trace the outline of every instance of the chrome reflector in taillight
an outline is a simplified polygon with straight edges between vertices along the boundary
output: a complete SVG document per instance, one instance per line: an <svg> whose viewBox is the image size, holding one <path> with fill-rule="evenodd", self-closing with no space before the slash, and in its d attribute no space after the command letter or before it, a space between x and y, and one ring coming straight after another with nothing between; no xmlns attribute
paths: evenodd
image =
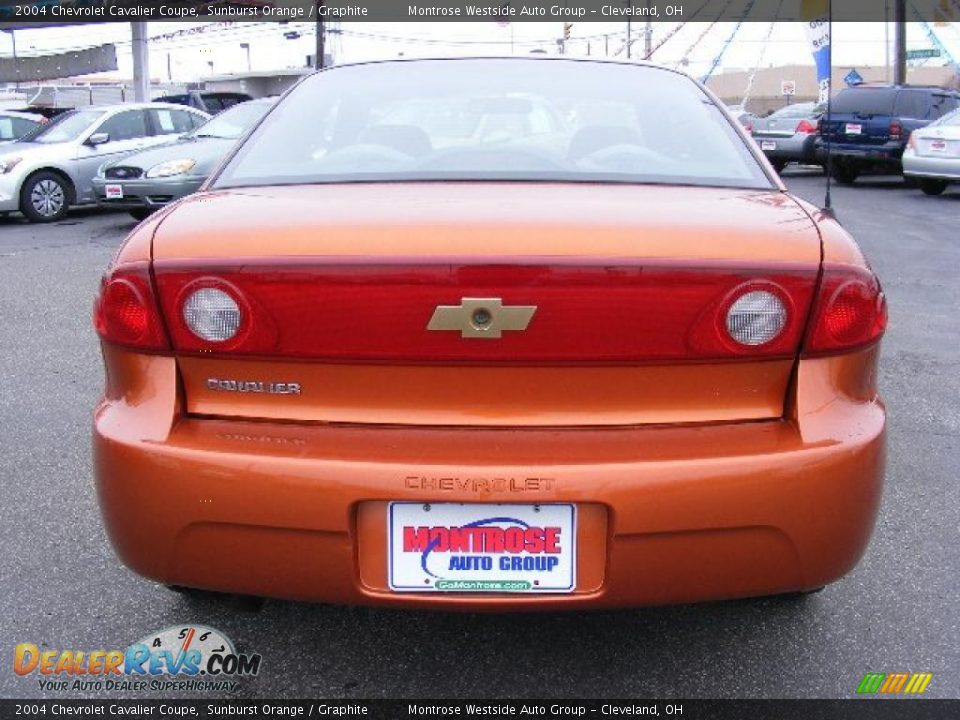
<svg viewBox="0 0 960 720"><path fill-rule="evenodd" d="M183 319L189 329L198 337L206 341L222 343L233 339L239 331L242 320L242 313L236 300L228 293L221 289L213 287L203 287L190 293L183 304Z"/></svg>
<svg viewBox="0 0 960 720"><path fill-rule="evenodd" d="M731 338L742 345L749 346L758 346L771 342L781 333L787 322L787 311L782 300L774 293L763 290L751 290L740 296L728 309L725 324Z"/></svg>

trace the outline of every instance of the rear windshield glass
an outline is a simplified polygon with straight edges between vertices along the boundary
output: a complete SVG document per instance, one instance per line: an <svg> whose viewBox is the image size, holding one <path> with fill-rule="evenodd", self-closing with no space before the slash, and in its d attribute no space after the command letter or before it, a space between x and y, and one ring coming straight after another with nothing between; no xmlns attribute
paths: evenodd
<svg viewBox="0 0 960 720"><path fill-rule="evenodd" d="M193 132L195 137L211 137L235 140L252 127L266 112L270 106L267 102L251 102L235 106L208 121Z"/></svg>
<svg viewBox="0 0 960 720"><path fill-rule="evenodd" d="M957 110L941 118L935 125L946 126L956 127L960 126L960 110Z"/></svg>
<svg viewBox="0 0 960 720"><path fill-rule="evenodd" d="M309 77L287 96L247 140L214 184L218 187L266 184L444 180L494 180L662 183L771 188L771 183L739 134L712 101L688 77L662 69L586 61L476 59L376 63L338 68Z"/></svg>
<svg viewBox="0 0 960 720"><path fill-rule="evenodd" d="M841 91L831 102L831 113L858 113L864 115L892 115L897 94L897 88L849 88Z"/></svg>
<svg viewBox="0 0 960 720"><path fill-rule="evenodd" d="M801 103L782 108L769 116L776 119L787 118L801 118L813 116L817 112L813 103Z"/></svg>

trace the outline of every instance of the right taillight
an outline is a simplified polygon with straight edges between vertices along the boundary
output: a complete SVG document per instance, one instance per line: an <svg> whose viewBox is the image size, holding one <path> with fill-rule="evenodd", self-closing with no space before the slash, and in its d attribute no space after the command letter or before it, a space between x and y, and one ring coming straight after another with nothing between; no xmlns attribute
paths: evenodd
<svg viewBox="0 0 960 720"><path fill-rule="evenodd" d="M868 270L853 266L829 265L825 265L810 329L804 348L805 355L837 354L868 346L880 340L885 330L887 322L887 310L885 297L875 276Z"/></svg>
<svg viewBox="0 0 960 720"><path fill-rule="evenodd" d="M148 263L144 261L115 267L103 277L99 294L95 300L94 313L94 327L103 340L116 344L144 350L163 350L169 347L159 314L151 282Z"/></svg>

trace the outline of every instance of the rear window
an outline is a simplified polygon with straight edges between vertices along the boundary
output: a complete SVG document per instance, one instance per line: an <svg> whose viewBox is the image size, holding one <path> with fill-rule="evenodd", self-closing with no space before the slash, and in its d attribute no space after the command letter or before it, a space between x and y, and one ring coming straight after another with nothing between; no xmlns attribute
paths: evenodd
<svg viewBox="0 0 960 720"><path fill-rule="evenodd" d="M815 114L815 106L811 103L807 103L787 106L773 113L770 117L776 119L785 118L802 118L809 117Z"/></svg>
<svg viewBox="0 0 960 720"><path fill-rule="evenodd" d="M491 180L655 183L771 188L771 182L739 133L710 98L687 76L657 68L584 61L548 60L473 59L375 63L337 68L311 76L293 89L248 139L217 180L216 187L270 184L447 180Z"/></svg>
<svg viewBox="0 0 960 720"><path fill-rule="evenodd" d="M858 113L864 115L894 115L894 106L898 92L897 88L850 88L842 90L831 102L831 113Z"/></svg>
<svg viewBox="0 0 960 720"><path fill-rule="evenodd" d="M894 114L900 117L916 119L923 119L927 117L930 109L930 101L931 97L929 93L923 90L907 89L902 89L896 100Z"/></svg>

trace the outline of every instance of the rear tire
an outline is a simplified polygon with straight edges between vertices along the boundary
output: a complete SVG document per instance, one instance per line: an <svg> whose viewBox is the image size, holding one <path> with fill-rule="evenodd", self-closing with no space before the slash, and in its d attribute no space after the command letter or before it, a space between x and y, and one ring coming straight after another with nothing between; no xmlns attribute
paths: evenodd
<svg viewBox="0 0 960 720"><path fill-rule="evenodd" d="M48 171L41 171L31 176L25 181L20 194L20 210L29 221L36 223L54 222L63 218L66 214L72 199L72 189L64 177L56 173Z"/></svg>
<svg viewBox="0 0 960 720"><path fill-rule="evenodd" d="M931 196L936 196L942 194L946 189L948 184L947 181L931 179L920 179L919 184L920 188L924 194Z"/></svg>
<svg viewBox="0 0 960 720"><path fill-rule="evenodd" d="M849 186L854 184L859 175L859 171L855 169L839 163L834 163L832 166L832 176L834 180L840 184Z"/></svg>
<svg viewBox="0 0 960 720"><path fill-rule="evenodd" d="M135 220L140 221L144 220L155 212L154 210L146 208L139 208L137 209L131 209L129 213Z"/></svg>
<svg viewBox="0 0 960 720"><path fill-rule="evenodd" d="M204 605L219 604L225 605L231 609L246 612L260 612L266 604L266 599L260 597L210 591L178 585L165 585L168 589L180 595L186 600L190 602Z"/></svg>

